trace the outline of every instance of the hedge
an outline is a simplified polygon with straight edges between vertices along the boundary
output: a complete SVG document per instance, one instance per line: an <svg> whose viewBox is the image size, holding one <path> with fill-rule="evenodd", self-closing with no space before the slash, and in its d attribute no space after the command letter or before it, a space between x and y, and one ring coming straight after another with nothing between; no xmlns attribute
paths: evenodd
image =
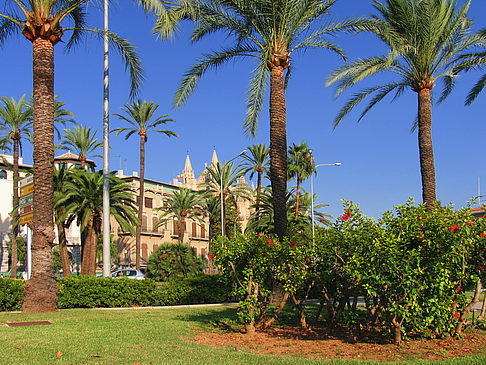
<svg viewBox="0 0 486 365"><path fill-rule="evenodd" d="M151 279L141 280L102 278L87 276L75 276L57 279L58 293L58 305L59 309L76 308L103 308L168 305L205 303L219 303L227 300L232 287L227 279L219 275L202 275L192 278L188 278L167 283L158 284ZM0 281L0 311L8 311L21 310L23 299L24 280L4 278Z"/></svg>
<svg viewBox="0 0 486 365"><path fill-rule="evenodd" d="M16 279L8 278L2 278L0 281L0 311L12 311L21 310L24 297L23 292L25 280Z"/></svg>

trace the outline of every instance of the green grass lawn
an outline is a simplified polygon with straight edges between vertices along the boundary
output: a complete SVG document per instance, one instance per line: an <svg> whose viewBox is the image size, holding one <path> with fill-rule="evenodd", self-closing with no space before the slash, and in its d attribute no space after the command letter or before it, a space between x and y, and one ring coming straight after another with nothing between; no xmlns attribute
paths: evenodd
<svg viewBox="0 0 486 365"><path fill-rule="evenodd" d="M206 329L212 328L212 323L218 321L233 321L235 317L235 305L206 307L145 309L127 310L97 310L75 309L46 314L0 313L0 323L48 320L53 325L24 327L12 327L0 326L0 364L164 364L338 364L373 363L354 360L329 360L261 355L195 344L191 340L197 328ZM420 360L419 364L486 364L486 356L475 356L436 362Z"/></svg>

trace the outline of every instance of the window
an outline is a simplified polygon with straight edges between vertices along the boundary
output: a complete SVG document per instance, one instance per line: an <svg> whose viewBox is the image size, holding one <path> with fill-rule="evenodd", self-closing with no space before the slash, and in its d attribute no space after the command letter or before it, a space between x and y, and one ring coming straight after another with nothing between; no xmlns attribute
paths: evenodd
<svg viewBox="0 0 486 365"><path fill-rule="evenodd" d="M194 221L192 224L192 237L196 237L197 235L197 225Z"/></svg>
<svg viewBox="0 0 486 365"><path fill-rule="evenodd" d="M173 233L174 235L178 235L179 233L178 221L177 220L173 220Z"/></svg>
<svg viewBox="0 0 486 365"><path fill-rule="evenodd" d="M67 164L66 162L63 162L59 163L59 169L67 169Z"/></svg>
<svg viewBox="0 0 486 365"><path fill-rule="evenodd" d="M157 217L153 217L152 220L152 227L154 232L158 232L159 231L157 227L156 229L155 227L157 223L158 219Z"/></svg>
<svg viewBox="0 0 486 365"><path fill-rule="evenodd" d="M206 258L206 250L203 246L203 248L201 248L201 257Z"/></svg>
<svg viewBox="0 0 486 365"><path fill-rule="evenodd" d="M201 237L204 238L205 238L205 224L202 224L201 227Z"/></svg>
<svg viewBox="0 0 486 365"><path fill-rule="evenodd" d="M153 199L151 198L144 197L146 198L144 198L145 202L145 207L148 208L153 208Z"/></svg>
<svg viewBox="0 0 486 365"><path fill-rule="evenodd" d="M145 243L141 245L142 251L142 255L141 255L144 260L147 260L148 254L148 247L146 243Z"/></svg>
<svg viewBox="0 0 486 365"><path fill-rule="evenodd" d="M141 229L143 231L147 231L147 227L148 225L147 220L148 222L147 216L142 216L142 220Z"/></svg>
<svg viewBox="0 0 486 365"><path fill-rule="evenodd" d="M0 179L7 179L7 174L6 170L0 170Z"/></svg>

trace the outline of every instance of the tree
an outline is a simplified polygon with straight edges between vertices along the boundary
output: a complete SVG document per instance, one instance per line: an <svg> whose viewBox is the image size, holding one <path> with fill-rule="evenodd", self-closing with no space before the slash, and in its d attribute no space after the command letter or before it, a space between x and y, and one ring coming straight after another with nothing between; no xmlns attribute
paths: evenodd
<svg viewBox="0 0 486 365"><path fill-rule="evenodd" d="M0 99L0 134L1 132L0 147L4 150L12 145L13 149L13 207L12 224L11 247L11 277L16 278L17 274L16 270L17 266L17 238L19 231L19 193L18 189L19 177L19 157L21 153L21 145L22 138L27 136L31 133L32 125L32 110L25 100L25 94L20 99L18 103L12 98L4 96Z"/></svg>
<svg viewBox="0 0 486 365"><path fill-rule="evenodd" d="M312 157L312 152L307 146L305 142L303 142L299 145L293 144L291 148L289 148L289 153L288 174L289 178L296 177L297 182L296 193L296 201L295 218L297 218L299 213L300 184L300 183L307 179L310 175L315 172L314 161Z"/></svg>
<svg viewBox="0 0 486 365"><path fill-rule="evenodd" d="M66 150L73 150L78 156L81 164L81 168L85 168L88 157L103 157L100 155L90 155L102 147L102 142L100 142L96 136L96 130L92 132L90 127L86 127L82 125L76 125L71 129L64 129L64 134L62 139L58 148Z"/></svg>
<svg viewBox="0 0 486 365"><path fill-rule="evenodd" d="M137 102L130 103L120 108L125 112L127 116L115 113L119 118L129 123L130 127L118 128L113 130L117 136L121 133L126 133L125 138L126 140L136 132L140 137L140 188L138 200L138 219L142 221L144 201L144 186L145 164L145 144L147 141L149 132L162 133L169 137L178 135L172 131L157 129L168 122L173 122L173 119L167 118L167 114L163 115L151 120L159 106L152 101L143 101L139 99ZM136 233L136 268L140 270L141 227L138 227Z"/></svg>
<svg viewBox="0 0 486 365"><path fill-rule="evenodd" d="M455 58L477 42L477 37L469 35L471 22L467 16L470 0L458 9L456 0L388 0L382 1L374 0L373 4L379 15L372 16L376 24L369 29L390 49L386 55L357 60L340 67L328 77L327 85L338 83L337 95L360 81L381 73L391 73L399 76L398 80L365 89L357 93L345 104L334 121L335 128L347 114L365 98L373 96L359 118L360 121L373 106L390 94L397 98L408 88L418 94L418 135L423 201L429 203L436 201L436 185L431 126L432 122L431 107L431 91L439 79L452 73Z"/></svg>
<svg viewBox="0 0 486 365"><path fill-rule="evenodd" d="M69 174L73 171L60 166L60 168L54 168L54 175L53 177L54 181L53 185L54 189L54 205L57 207L54 209L55 223L57 227L59 250L59 254L64 277L68 277L72 275L67 247L67 242L65 229L66 218L64 214L64 207L56 203L63 198L66 192L66 184L69 178Z"/></svg>
<svg viewBox="0 0 486 365"><path fill-rule="evenodd" d="M177 221L178 229L178 242L183 243L186 225L186 219L191 219L196 221L202 223L201 217L203 213L202 207L203 203L203 198L200 194L186 188L182 188L179 190L174 190L171 195L168 196L164 203L163 207L157 209L163 211L157 222L155 227L158 227L170 219L173 219Z"/></svg>
<svg viewBox="0 0 486 365"><path fill-rule="evenodd" d="M195 276L203 272L204 264L202 259L196 255L193 249L189 246L180 242L175 244L169 243L165 243L161 245L149 256L147 266L147 276L157 281L171 281L183 278Z"/></svg>
<svg viewBox="0 0 486 365"><path fill-rule="evenodd" d="M478 35L480 42L481 51L477 52L470 52L459 56L457 60L458 62L453 70L453 74L447 77L447 85L453 86L457 74L462 71L468 71L472 69L477 69L484 70L486 66L486 28L479 31ZM483 90L486 85L486 73L480 78L469 92L466 101L466 105L470 105L479 95ZM446 96L453 87L449 87L446 91Z"/></svg>
<svg viewBox="0 0 486 365"><path fill-rule="evenodd" d="M9 12L0 14L0 45L6 38L19 30L33 44L33 86L34 172L34 206L32 257L32 277L25 285L23 309L26 312L48 312L57 310L56 285L52 277L52 258L51 247L55 238L53 216L53 188L54 150L53 131L54 109L54 47L62 38L66 31L72 31L72 35L66 44L68 49L76 45L88 29L85 25L86 13L83 6L88 4L88 0L29 0L27 3L16 1L17 7L9 7ZM93 33L101 37L106 34L123 57L131 76L131 94L134 95L140 86L142 74L141 65L135 50L129 42L112 33L94 29ZM70 23L73 27L65 28L60 24Z"/></svg>
<svg viewBox="0 0 486 365"><path fill-rule="evenodd" d="M289 225L289 231L298 232L304 232L308 237L312 237L312 218L309 214L311 207L311 201L310 194L306 193L302 194L299 209L299 214L295 217L296 205L296 197L290 190L287 194L287 210ZM251 232L256 233L275 234L275 228L274 213L271 194L271 188L266 188L262 193L261 197L260 210L258 214L254 213L250 216L245 233ZM315 217L318 221L327 225L329 224L328 218L332 218L329 214L318 211L320 209L328 206L328 204L318 204L314 206L315 210ZM318 199L314 194L314 202Z"/></svg>
<svg viewBox="0 0 486 365"><path fill-rule="evenodd" d="M251 155L245 154L243 157L245 161L242 165L245 174L250 173L250 178L251 180L256 172L257 175L257 185L255 206L257 212L259 209L259 199L261 191L262 185L262 178L264 173L268 175L269 155L269 148L262 144L257 144L252 146L248 146L247 149L250 151Z"/></svg>
<svg viewBox="0 0 486 365"><path fill-rule="evenodd" d="M85 169L73 169L70 175L70 179L65 183L65 195L56 202L56 208L63 207L63 215L60 221L66 221L66 226L76 219L82 233L82 256L81 275L95 275L96 269L96 251L98 238L101 232L103 199L102 195L103 175L101 171L93 172L86 171ZM130 186L122 180L116 177L112 174L110 177L110 213L124 231L135 233L133 226L140 225L136 213L136 207L131 190Z"/></svg>
<svg viewBox="0 0 486 365"><path fill-rule="evenodd" d="M179 107L185 104L196 87L199 80L208 70L215 69L232 60L249 57L256 60L247 99L247 115L244 127L247 134L255 136L258 118L261 113L266 86L270 84L270 173L276 221L276 231L281 239L286 233L287 227L286 198L287 182L287 154L285 88L290 77L290 69L293 54L313 48L322 48L342 55L342 51L333 43L327 41L324 37L340 31L358 29L364 25L363 20L348 20L337 23L324 23L323 19L336 0L220 0L208 2L200 0L194 0L174 7L157 22L155 29L164 39L170 36L180 19L189 18L195 21L196 26L191 39L196 42L217 31L225 32L232 39L233 44L205 56L187 71L175 96L174 104Z"/></svg>
<svg viewBox="0 0 486 365"><path fill-rule="evenodd" d="M220 223L225 227L226 225L226 202L227 198L236 199L236 197L241 197L245 199L249 199L250 193L247 185L239 182L239 180L243 175L243 170L237 167L233 168L233 162L221 164L219 161L214 165L209 166L206 170L208 181L202 185L210 195L215 196L222 197L222 216L223 222Z"/></svg>

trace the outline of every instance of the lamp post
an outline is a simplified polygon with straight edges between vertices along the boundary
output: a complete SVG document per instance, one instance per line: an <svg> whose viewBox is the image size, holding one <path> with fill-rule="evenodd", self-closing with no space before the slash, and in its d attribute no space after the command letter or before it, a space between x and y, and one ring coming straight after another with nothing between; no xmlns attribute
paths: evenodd
<svg viewBox="0 0 486 365"><path fill-rule="evenodd" d="M243 150L243 151L239 153L239 154L223 164L221 164L220 179L220 190L221 210L221 235L224 236L225 234L224 219L223 200L224 202L223 191L223 170L224 166L237 158L242 156L246 154L248 150Z"/></svg>
<svg viewBox="0 0 486 365"><path fill-rule="evenodd" d="M313 177L312 179L313 174L312 173L310 177L311 179L311 204L312 224L312 235L314 241L315 230L314 217L314 206L313 187ZM325 164L321 164L315 165L315 168L317 168L321 166L340 166L343 164L338 162L339 163Z"/></svg>

